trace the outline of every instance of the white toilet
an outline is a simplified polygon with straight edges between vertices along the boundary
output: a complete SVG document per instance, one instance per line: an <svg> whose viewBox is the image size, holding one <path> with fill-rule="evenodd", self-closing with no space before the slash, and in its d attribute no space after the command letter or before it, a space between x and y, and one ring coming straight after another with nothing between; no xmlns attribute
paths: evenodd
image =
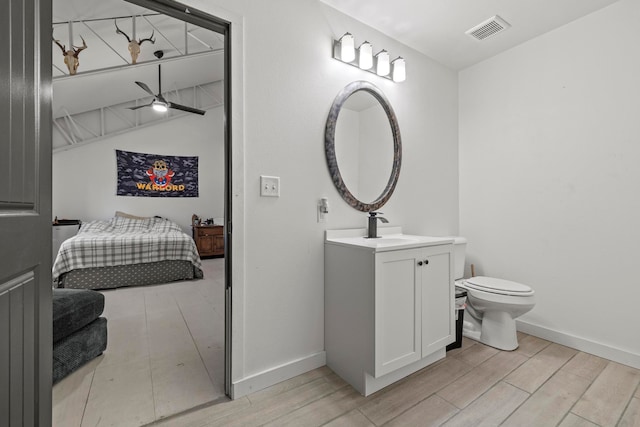
<svg viewBox="0 0 640 427"><path fill-rule="evenodd" d="M493 347L503 350L515 350L518 346L515 319L531 310L535 304L534 291L529 287L523 284L495 278L480 276L464 279L464 274L466 239L461 237L455 237L454 248L455 285L467 291L467 305L463 325L463 335Z"/></svg>

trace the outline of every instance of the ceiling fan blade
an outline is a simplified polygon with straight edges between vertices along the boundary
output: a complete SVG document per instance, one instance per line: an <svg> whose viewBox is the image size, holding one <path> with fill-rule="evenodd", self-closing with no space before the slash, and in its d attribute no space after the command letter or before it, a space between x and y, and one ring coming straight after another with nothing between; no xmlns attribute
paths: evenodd
<svg viewBox="0 0 640 427"><path fill-rule="evenodd" d="M133 107L126 107L131 110L136 110L142 108L151 106L153 104L153 100L151 103L137 106Z"/></svg>
<svg viewBox="0 0 640 427"><path fill-rule="evenodd" d="M175 109L192 113L203 115L205 114L205 111L189 107L174 103L170 102L168 104L169 109L170 108Z"/></svg>
<svg viewBox="0 0 640 427"><path fill-rule="evenodd" d="M143 83L144 82L135 81L136 84L152 96L156 96L152 91L147 84Z"/></svg>

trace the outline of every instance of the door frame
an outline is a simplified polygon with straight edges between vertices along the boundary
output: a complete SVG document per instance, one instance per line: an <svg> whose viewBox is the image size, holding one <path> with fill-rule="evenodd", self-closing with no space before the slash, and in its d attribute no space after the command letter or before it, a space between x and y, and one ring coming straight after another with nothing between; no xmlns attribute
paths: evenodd
<svg viewBox="0 0 640 427"><path fill-rule="evenodd" d="M225 349L224 372L225 394L231 397L232 357L232 257L232 152L232 113L231 82L232 78L231 69L231 47L232 43L231 22L190 7L172 0L123 0L125 1L163 14L171 17L224 35L224 72L223 87L224 99L223 110L224 132L224 167L225 171L224 196L225 237L224 241L225 267Z"/></svg>
<svg viewBox="0 0 640 427"><path fill-rule="evenodd" d="M224 376L224 391L227 396L232 396L231 384L232 362L231 335L232 327L231 323L232 311L232 263L233 243L232 234L233 228L231 220L232 216L232 152L231 129L231 108L232 104L231 93L231 22L190 7L172 0L123 0L137 5L215 32L224 35L224 78L223 82L224 100L223 109L224 131L224 194L225 242L224 246L225 288Z"/></svg>

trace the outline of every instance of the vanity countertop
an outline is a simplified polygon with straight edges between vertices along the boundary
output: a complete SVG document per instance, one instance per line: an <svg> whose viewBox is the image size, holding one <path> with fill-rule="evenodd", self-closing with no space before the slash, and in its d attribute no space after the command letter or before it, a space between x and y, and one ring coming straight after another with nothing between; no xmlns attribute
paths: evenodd
<svg viewBox="0 0 640 427"><path fill-rule="evenodd" d="M380 252L428 246L451 244L454 240L450 237L438 237L411 235L403 234L401 227L379 227L378 232L380 237L376 238L366 238L366 229L326 230L325 243L367 249L371 249L375 252Z"/></svg>

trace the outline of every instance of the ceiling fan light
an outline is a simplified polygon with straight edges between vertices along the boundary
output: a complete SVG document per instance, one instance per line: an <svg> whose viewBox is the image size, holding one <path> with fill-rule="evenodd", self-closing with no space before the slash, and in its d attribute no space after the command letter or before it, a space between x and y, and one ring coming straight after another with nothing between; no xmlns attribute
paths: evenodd
<svg viewBox="0 0 640 427"><path fill-rule="evenodd" d="M155 101L152 103L152 107L155 111L162 112L167 112L168 110L168 106L164 103L160 101Z"/></svg>

